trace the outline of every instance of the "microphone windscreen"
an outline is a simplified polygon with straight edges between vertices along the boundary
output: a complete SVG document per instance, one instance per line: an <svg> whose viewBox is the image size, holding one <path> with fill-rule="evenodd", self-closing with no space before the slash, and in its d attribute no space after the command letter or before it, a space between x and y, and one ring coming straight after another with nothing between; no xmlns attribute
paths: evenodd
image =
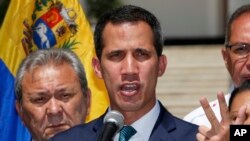
<svg viewBox="0 0 250 141"><path fill-rule="evenodd" d="M113 110L109 112L108 112L104 118L104 124L109 122L114 123L118 126L118 130L119 130L123 127L124 123L124 117L120 112Z"/></svg>

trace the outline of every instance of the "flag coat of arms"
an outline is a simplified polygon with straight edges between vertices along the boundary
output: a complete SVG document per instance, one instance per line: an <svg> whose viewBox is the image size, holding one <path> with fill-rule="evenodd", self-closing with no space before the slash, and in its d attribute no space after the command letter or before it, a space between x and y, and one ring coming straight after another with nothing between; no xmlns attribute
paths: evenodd
<svg viewBox="0 0 250 141"><path fill-rule="evenodd" d="M87 118L87 121L94 119L101 115L106 109L109 103L107 93L103 81L95 76L91 63L92 59L95 55L92 30L83 12L82 8L79 4L78 0L12 0L10 4L0 31L0 44L1 42L0 51L0 136L1 140L18 141L22 141L29 140L30 136L22 123L15 110L14 80L17 69L22 60L31 52L38 49L57 48L65 48L72 49L79 57L85 68L88 84L92 94L91 97L91 103L90 114Z"/></svg>

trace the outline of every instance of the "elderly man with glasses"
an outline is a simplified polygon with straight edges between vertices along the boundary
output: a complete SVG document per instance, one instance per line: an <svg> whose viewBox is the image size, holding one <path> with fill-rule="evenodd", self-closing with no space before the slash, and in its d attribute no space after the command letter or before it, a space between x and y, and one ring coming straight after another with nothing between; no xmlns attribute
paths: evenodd
<svg viewBox="0 0 250 141"><path fill-rule="evenodd" d="M233 86L236 87L240 86L243 82L250 79L250 43L250 5L245 5L236 10L230 18L226 28L225 47L223 47L221 51L222 53L223 58L228 71L229 72L233 82ZM201 107L193 111L186 116L185 115L184 120L200 125L204 125L208 127L212 127L211 126L202 108ZM219 120L217 121L221 121L220 109L219 105L218 100L216 100L209 103L214 113L214 116ZM231 93L230 93L225 96L226 102L228 104L229 99L231 95Z"/></svg>

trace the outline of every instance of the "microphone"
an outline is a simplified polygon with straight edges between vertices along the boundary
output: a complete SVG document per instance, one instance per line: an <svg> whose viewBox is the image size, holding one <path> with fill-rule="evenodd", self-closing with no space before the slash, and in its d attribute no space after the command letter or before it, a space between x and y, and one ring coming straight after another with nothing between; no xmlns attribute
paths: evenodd
<svg viewBox="0 0 250 141"><path fill-rule="evenodd" d="M116 132L120 130L123 127L124 123L124 118L122 114L120 112L116 111L113 110L106 114L106 116L104 118L104 126L102 132L99 137L98 141L111 141Z"/></svg>

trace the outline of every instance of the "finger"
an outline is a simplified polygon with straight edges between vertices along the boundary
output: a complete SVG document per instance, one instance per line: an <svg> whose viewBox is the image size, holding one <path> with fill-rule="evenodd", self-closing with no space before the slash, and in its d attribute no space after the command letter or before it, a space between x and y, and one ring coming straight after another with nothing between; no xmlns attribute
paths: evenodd
<svg viewBox="0 0 250 141"><path fill-rule="evenodd" d="M234 123L235 124L243 124L246 119L247 115L246 111L247 113L247 107L250 106L250 105L247 105L243 104L245 105L241 106L238 112L237 117Z"/></svg>
<svg viewBox="0 0 250 141"><path fill-rule="evenodd" d="M197 141L205 141L206 137L203 135L199 133L197 133L196 136Z"/></svg>
<svg viewBox="0 0 250 141"><path fill-rule="evenodd" d="M247 101L247 103L246 101L244 105L248 106L246 107L246 111L249 111L250 109L250 101Z"/></svg>
<svg viewBox="0 0 250 141"><path fill-rule="evenodd" d="M229 112L225 98L224 93L222 92L218 92L217 95L218 103L219 101L220 113L222 118L222 122L228 124L229 126L230 122L230 116Z"/></svg>
<svg viewBox="0 0 250 141"><path fill-rule="evenodd" d="M210 128L216 132L218 132L220 128L220 124L214 113L209 104L209 103L205 97L203 97L200 99L200 103L206 115L206 116L208 119L210 123L212 128Z"/></svg>
<svg viewBox="0 0 250 141"><path fill-rule="evenodd" d="M198 131L199 133L205 136L207 135L207 132L211 129L205 126L199 126Z"/></svg>

